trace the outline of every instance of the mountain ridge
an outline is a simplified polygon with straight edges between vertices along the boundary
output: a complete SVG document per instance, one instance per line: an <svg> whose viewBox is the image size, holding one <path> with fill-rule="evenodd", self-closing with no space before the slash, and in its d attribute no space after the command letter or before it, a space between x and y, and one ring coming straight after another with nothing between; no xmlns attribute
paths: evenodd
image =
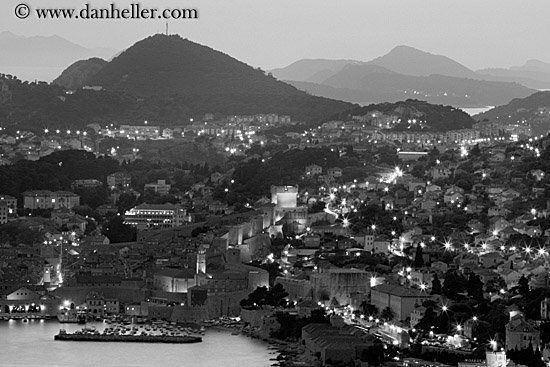
<svg viewBox="0 0 550 367"><path fill-rule="evenodd" d="M87 48L65 39L56 35L48 36L35 36L29 37L18 35L8 31L0 32L0 48L2 51L0 54L0 73L3 67L15 66L20 67L64 67L78 60L94 57L98 57L107 58L116 52L116 50L105 48Z"/></svg>
<svg viewBox="0 0 550 367"><path fill-rule="evenodd" d="M363 104L367 103L394 102L412 97L420 98L434 104L450 104L462 107L480 107L504 104L515 98L522 98L536 92L536 88L528 88L519 83L520 79L509 79L480 74L445 56L428 53L409 46L396 46L388 53L367 62L352 60L332 60L334 68L329 72L323 72L320 66L331 65L331 60L303 59L288 66L294 68L289 72L283 68L272 70L274 76L296 75L296 80L283 79L287 82L314 95L340 99L350 102ZM309 72L300 77L299 70Z"/></svg>

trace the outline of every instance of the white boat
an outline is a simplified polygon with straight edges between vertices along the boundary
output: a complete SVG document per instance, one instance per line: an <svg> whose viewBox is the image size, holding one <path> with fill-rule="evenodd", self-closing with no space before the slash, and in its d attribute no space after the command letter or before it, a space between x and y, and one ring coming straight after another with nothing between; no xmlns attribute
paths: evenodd
<svg viewBox="0 0 550 367"><path fill-rule="evenodd" d="M86 323L86 315L77 312L76 310L64 308L57 312L57 318L59 322L64 323Z"/></svg>

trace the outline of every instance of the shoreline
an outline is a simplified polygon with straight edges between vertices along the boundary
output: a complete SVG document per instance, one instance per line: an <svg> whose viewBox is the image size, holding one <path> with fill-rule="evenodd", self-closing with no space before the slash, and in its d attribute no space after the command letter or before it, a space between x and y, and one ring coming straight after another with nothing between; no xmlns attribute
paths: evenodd
<svg viewBox="0 0 550 367"><path fill-rule="evenodd" d="M304 361L299 357L303 355L302 345L298 342L281 340L269 337L270 338L262 338L254 334L252 330L246 329L242 324L237 326L232 326L218 325L206 326L210 329L218 329L218 331L231 331L233 335L243 335L253 339L258 339L266 343L269 350L274 352L277 356L273 358L270 358L271 366L287 367L296 366L309 366L315 364ZM236 330L238 333L234 334Z"/></svg>

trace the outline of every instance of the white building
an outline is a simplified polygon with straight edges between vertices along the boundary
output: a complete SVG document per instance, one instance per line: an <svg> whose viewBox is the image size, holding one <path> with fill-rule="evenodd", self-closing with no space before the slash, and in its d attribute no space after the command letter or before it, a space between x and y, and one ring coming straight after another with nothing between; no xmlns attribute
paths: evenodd
<svg viewBox="0 0 550 367"><path fill-rule="evenodd" d="M139 230L151 228L172 228L182 225L187 222L190 222L190 218L185 209L179 206L171 204L141 204L125 212L125 219L124 223L134 226Z"/></svg>

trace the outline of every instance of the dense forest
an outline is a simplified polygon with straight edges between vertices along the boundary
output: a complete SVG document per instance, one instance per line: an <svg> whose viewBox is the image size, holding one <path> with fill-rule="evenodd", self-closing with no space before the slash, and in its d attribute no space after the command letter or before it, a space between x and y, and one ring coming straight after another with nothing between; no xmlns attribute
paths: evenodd
<svg viewBox="0 0 550 367"><path fill-rule="evenodd" d="M401 120L401 124L396 124L393 129L399 131L435 131L442 132L459 129L471 128L476 121L462 110L450 106L436 105L423 101L412 99L408 99L404 102L373 104L367 106L354 109L348 112L350 116L363 116L376 111L381 112L386 115L396 115ZM418 124L410 125L406 122L410 119L425 121L425 124Z"/></svg>

